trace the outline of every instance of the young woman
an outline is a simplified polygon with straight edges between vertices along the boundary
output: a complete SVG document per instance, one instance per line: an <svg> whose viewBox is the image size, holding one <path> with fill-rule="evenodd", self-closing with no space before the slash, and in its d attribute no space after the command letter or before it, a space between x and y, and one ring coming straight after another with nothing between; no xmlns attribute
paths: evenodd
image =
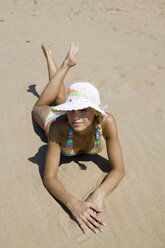
<svg viewBox="0 0 165 248"><path fill-rule="evenodd" d="M82 82L71 84L66 97L66 93L63 81L70 68L76 65L76 58L79 48L77 43L71 43L70 49L60 68L57 68L50 48L47 44L43 44L42 48L47 61L49 77L49 81L35 105L32 112L34 119L45 132L48 137L48 148L46 158L43 182L45 187L54 197L60 201L69 209L84 233L86 232L86 227L90 228L94 232L102 231L105 224L101 218L99 212L101 214L104 197L115 188L124 175L124 168L121 149L118 137L117 128L114 117L109 113L105 113L101 106L98 90L91 84L87 82ZM101 184L88 198L85 202L77 199L67 191L62 184L56 177L60 159L61 152L67 156L73 156L80 153L86 154L87 153L94 154L99 152L102 147L102 139L105 139L107 153L112 169ZM49 106L54 103L54 107Z"/></svg>

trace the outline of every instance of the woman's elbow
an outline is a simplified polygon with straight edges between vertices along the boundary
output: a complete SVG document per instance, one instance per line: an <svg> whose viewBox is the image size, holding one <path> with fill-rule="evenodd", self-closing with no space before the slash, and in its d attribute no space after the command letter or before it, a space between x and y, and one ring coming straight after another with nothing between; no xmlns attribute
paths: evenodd
<svg viewBox="0 0 165 248"><path fill-rule="evenodd" d="M123 177L124 177L126 173L125 169L123 169Z"/></svg>
<svg viewBox="0 0 165 248"><path fill-rule="evenodd" d="M44 177L43 178L43 184L45 188L47 188L48 182L48 178Z"/></svg>
<svg viewBox="0 0 165 248"><path fill-rule="evenodd" d="M44 176L43 179L43 184L46 189L49 189L50 186L55 179L54 177L50 177Z"/></svg>
<svg viewBox="0 0 165 248"><path fill-rule="evenodd" d="M121 179L125 176L126 172L124 168L121 170L120 171Z"/></svg>
<svg viewBox="0 0 165 248"><path fill-rule="evenodd" d="M120 178L120 180L125 176L125 172L126 173L124 168L120 169L117 170L117 171Z"/></svg>

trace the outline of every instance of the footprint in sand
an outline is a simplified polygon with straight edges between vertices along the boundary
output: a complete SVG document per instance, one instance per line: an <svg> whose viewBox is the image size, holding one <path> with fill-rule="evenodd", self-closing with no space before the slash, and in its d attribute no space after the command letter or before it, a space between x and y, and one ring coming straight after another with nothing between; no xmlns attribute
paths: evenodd
<svg viewBox="0 0 165 248"><path fill-rule="evenodd" d="M125 90L131 90L139 88L145 86L153 86L154 84L154 82L146 80L131 80L133 81L126 82L123 87Z"/></svg>
<svg viewBox="0 0 165 248"><path fill-rule="evenodd" d="M63 230L66 236L66 237L70 239L78 242L82 242L91 239L96 238L96 234L98 236L102 235L102 232L98 232L97 234L93 233L89 228L86 228L86 234L84 235L82 231L76 222L70 218L70 217L59 205L58 210L58 221L59 225ZM103 215L102 214L103 221L104 219L106 223L109 222L108 219L107 212L104 206ZM107 229L108 231L108 225L102 229L104 229L104 233Z"/></svg>
<svg viewBox="0 0 165 248"><path fill-rule="evenodd" d="M113 77L119 79L125 78L126 76L126 74L122 73L117 73L119 74L114 74Z"/></svg>
<svg viewBox="0 0 165 248"><path fill-rule="evenodd" d="M69 13L69 16L70 20L73 20L73 18L80 15L81 13L81 9L71 9Z"/></svg>
<svg viewBox="0 0 165 248"><path fill-rule="evenodd" d="M150 69L155 70L163 70L164 68L164 66L156 64L155 64L151 66Z"/></svg>
<svg viewBox="0 0 165 248"><path fill-rule="evenodd" d="M151 112L153 112L155 114L156 118L160 119L161 120L165 120L165 115L161 108L151 108Z"/></svg>
<svg viewBox="0 0 165 248"><path fill-rule="evenodd" d="M120 90L116 88L112 88L111 87L110 92L115 93L115 94L120 93Z"/></svg>

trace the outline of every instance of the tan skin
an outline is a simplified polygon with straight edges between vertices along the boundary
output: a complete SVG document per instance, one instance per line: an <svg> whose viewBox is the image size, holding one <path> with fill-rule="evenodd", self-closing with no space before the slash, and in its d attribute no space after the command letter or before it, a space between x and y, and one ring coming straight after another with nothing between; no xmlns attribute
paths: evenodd
<svg viewBox="0 0 165 248"><path fill-rule="evenodd" d="M70 126L71 125L73 129L73 148L75 153L82 152L89 152L93 147L95 140L95 132L94 113L91 108L86 108L86 109L74 111L68 111L66 116L61 117L56 120L52 120L47 126L45 132L48 137L48 148L46 158L43 182L46 188L54 197L60 201L70 210L83 232L86 233L87 228L90 228L95 234L99 231L103 231L103 227L105 224L100 215L102 211L103 202L106 195L108 195L118 184L125 174L121 148L119 141L116 123L114 117L109 113L107 113L107 117L103 117L102 128L103 132L103 136L106 142L107 153L112 169L108 174L105 179L85 201L80 201L68 192L57 178L57 173L59 165L61 150L60 146L65 146ZM43 91L40 97L34 106L32 113L35 120L40 126L40 127L44 129L44 123L51 109L50 105L53 101L57 105L65 102L66 96L63 81L70 68L77 64L76 58L79 48L77 43L71 43L70 49L63 63L59 69L57 68L50 48L47 44L43 44L42 48L45 55L48 67L49 77L49 82Z"/></svg>

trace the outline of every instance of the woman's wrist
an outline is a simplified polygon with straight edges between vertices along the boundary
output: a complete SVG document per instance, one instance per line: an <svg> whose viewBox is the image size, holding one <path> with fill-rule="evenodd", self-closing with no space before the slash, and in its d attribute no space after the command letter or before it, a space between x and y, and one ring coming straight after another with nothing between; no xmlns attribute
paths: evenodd
<svg viewBox="0 0 165 248"><path fill-rule="evenodd" d="M73 205L74 205L79 201L74 197L73 196L71 197L70 198L66 203L66 207L71 211Z"/></svg>
<svg viewBox="0 0 165 248"><path fill-rule="evenodd" d="M105 199L103 198L107 195L106 194L102 189L98 188L93 192L93 196L94 194L95 196L100 198L103 199Z"/></svg>

